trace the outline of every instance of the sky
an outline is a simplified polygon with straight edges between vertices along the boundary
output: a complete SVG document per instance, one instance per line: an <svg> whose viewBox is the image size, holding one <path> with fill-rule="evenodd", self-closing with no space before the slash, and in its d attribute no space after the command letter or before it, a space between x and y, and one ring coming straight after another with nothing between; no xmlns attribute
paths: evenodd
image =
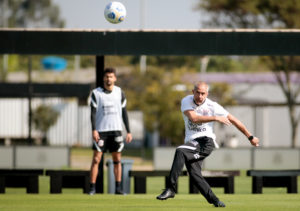
<svg viewBox="0 0 300 211"><path fill-rule="evenodd" d="M104 17L104 7L111 1L107 0L52 0L52 2L60 7L60 15L65 21L65 28L102 29L201 29L201 12L192 10L194 9L196 3L200 0L117 0L122 3L123 3L126 8L127 14L126 18L123 23L116 24L112 24L106 21Z"/></svg>

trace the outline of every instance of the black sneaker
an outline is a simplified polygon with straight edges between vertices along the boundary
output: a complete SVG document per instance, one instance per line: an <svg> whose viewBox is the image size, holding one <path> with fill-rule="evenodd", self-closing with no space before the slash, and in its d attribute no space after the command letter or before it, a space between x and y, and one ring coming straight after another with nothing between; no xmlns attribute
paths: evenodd
<svg viewBox="0 0 300 211"><path fill-rule="evenodd" d="M116 190L115 193L117 195L125 195L125 193L124 192L120 190Z"/></svg>
<svg viewBox="0 0 300 211"><path fill-rule="evenodd" d="M222 201L218 201L214 203L213 203L215 207L226 207L224 203Z"/></svg>
<svg viewBox="0 0 300 211"><path fill-rule="evenodd" d="M90 195L94 195L96 192L96 190L92 188L88 194Z"/></svg>
<svg viewBox="0 0 300 211"><path fill-rule="evenodd" d="M160 195L156 197L158 200L165 200L169 198L174 198L175 196L175 192L173 191L169 188L168 188L164 190Z"/></svg>

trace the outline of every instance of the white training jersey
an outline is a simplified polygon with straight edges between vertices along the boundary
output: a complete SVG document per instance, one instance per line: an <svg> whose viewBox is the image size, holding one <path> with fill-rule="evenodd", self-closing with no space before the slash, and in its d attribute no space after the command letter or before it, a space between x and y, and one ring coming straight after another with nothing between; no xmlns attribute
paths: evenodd
<svg viewBox="0 0 300 211"><path fill-rule="evenodd" d="M92 106L97 109L96 114L96 118L95 129L100 132L115 131L122 131L122 110L126 105L126 99L124 98L122 103L122 91L120 87L116 86L114 86L112 91L110 92L104 90L103 88L99 87L93 90L92 95L94 95L94 100L92 96L91 102L91 106Z"/></svg>
<svg viewBox="0 0 300 211"><path fill-rule="evenodd" d="M185 125L185 143L199 137L207 136L213 139L215 144L215 147L218 148L218 144L216 143L215 138L216 137L213 131L213 126L214 122L213 121L205 123L194 123L191 121L189 119L184 113L184 111L190 110L194 110L198 115L203 116L227 116L229 112L225 110L222 106L215 102L207 98L206 98L205 102L198 106L194 101L193 96L194 95L189 95L185 97L184 97L181 102L181 110L182 112Z"/></svg>

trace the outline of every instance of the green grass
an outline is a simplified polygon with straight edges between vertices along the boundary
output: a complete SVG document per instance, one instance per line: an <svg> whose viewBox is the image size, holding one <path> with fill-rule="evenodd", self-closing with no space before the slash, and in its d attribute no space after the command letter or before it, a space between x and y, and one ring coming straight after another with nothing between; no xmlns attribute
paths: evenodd
<svg viewBox="0 0 300 211"><path fill-rule="evenodd" d="M65 211L78 210L82 211L85 210L91 211L96 210L104 210L113 211L117 210L124 211L147 210L151 211L166 210L174 211L179 210L186 210L190 211L195 210L200 210L215 209L212 205L208 204L200 195L177 194L175 198L164 201L155 200L156 194L148 194L144 195L132 194L124 196L112 195L107 194L90 196L83 194L57 194L53 195L47 194L39 194L35 195L23 194L6 194L0 196L0 211L56 211L61 210ZM260 210L262 211L287 210L291 211L300 209L300 198L299 194L265 194L261 195L243 194L236 194L230 195L220 194L220 196L227 206L226 209L236 211L248 211Z"/></svg>
<svg viewBox="0 0 300 211"><path fill-rule="evenodd" d="M82 193L82 189L63 189L63 194L49 194L50 186L50 179L46 176L39 177L39 194L26 194L26 188L6 188L6 194L0 194L0 211L70 211L74 210L82 211L86 210L91 211L95 210L100 211L120 211L131 211L140 210L145 211L149 210L153 211L166 210L174 211L179 210L184 210L189 211L215 209L212 205L208 204L204 198L199 194L188 194L188 177L179 177L178 193L174 199L170 199L166 201L160 201L156 200L156 196L160 194L165 185L163 177L151 177L147 178L147 194L130 194L125 196L121 196L108 194L98 194L94 196L90 196ZM263 194L251 194L251 177L246 177L246 171L241 171L241 176L235 178L235 194L224 194L223 188L213 188L213 190L220 199L226 203L226 210L239 211L260 211L300 210L300 194L286 194L286 188L263 188ZM138 165L143 165L151 160L152 155L150 151L133 150L128 152L123 156L136 157L134 156L146 158ZM82 156L91 158L92 153L91 149L73 148L71 154L77 156ZM107 193L106 172L104 175L104 192ZM298 189L300 192L300 177L298 177ZM131 190L133 190L133 178L131 181Z"/></svg>
<svg viewBox="0 0 300 211"><path fill-rule="evenodd" d="M113 211L118 210L122 211L149 210L170 210L174 211L179 210L200 210L215 209L212 205L208 204L204 198L198 194L188 194L188 177L180 177L178 186L179 192L174 199L170 199L166 201L159 201L154 198L160 193L164 186L164 178L161 177L147 178L147 194L130 194L125 196L121 196L108 194L99 194L91 196L82 193L82 189L63 189L63 194L49 194L49 178L44 176L40 178L39 186L40 194L26 194L25 188L6 188L6 194L0 194L0 211L33 211L37 210L46 211L57 211L86 210L91 211L95 210L99 211L104 210ZM284 210L300 210L300 194L286 194L286 188L263 188L263 194L251 194L251 178L246 176L243 170L242 175L235 178L235 194L224 194L222 188L213 188L213 190L221 200L225 202L227 210L246 211L251 211L260 210L265 211ZM106 193L106 183L104 186ZM300 190L299 184L297 189ZM131 183L133 186L133 179Z"/></svg>

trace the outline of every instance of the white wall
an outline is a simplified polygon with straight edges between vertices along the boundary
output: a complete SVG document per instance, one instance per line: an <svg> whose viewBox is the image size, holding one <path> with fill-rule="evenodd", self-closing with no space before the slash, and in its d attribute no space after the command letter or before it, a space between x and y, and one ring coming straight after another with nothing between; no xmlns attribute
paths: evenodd
<svg viewBox="0 0 300 211"><path fill-rule="evenodd" d="M247 106L243 106L239 107L225 107L229 112L239 119L244 123L251 133L260 138L260 145L266 147L290 147L292 143L291 136L291 126L288 114L288 109L285 107L259 107L255 109L251 107ZM220 143L224 142L228 147L231 137L234 136L238 139L238 147L245 147L250 146L249 142L245 136L233 126L224 126L217 123L215 125L215 132L217 136L217 142ZM300 124L298 130L298 136L300 139ZM300 146L300 140L298 140L296 146ZM298 108L298 112L300 112L300 105Z"/></svg>
<svg viewBox="0 0 300 211"><path fill-rule="evenodd" d="M26 137L28 136L28 100L26 99L2 99L4 98L0 99L0 137L2 138L9 137L13 138Z"/></svg>
<svg viewBox="0 0 300 211"><path fill-rule="evenodd" d="M70 149L67 147L54 147L24 146L4 147L0 147L0 168L5 168L14 169L12 168L22 169L31 168L29 169L36 168L34 169L41 168L41 169L48 168L57 169L69 167L70 165Z"/></svg>
<svg viewBox="0 0 300 211"><path fill-rule="evenodd" d="M203 168L209 170L218 170L259 169L300 169L300 148L293 149L287 148L251 148L238 148L234 149L230 148L222 148L214 150L204 161ZM176 148L177 147L159 147L154 149L154 154L153 161L155 170L170 170L173 160Z"/></svg>

